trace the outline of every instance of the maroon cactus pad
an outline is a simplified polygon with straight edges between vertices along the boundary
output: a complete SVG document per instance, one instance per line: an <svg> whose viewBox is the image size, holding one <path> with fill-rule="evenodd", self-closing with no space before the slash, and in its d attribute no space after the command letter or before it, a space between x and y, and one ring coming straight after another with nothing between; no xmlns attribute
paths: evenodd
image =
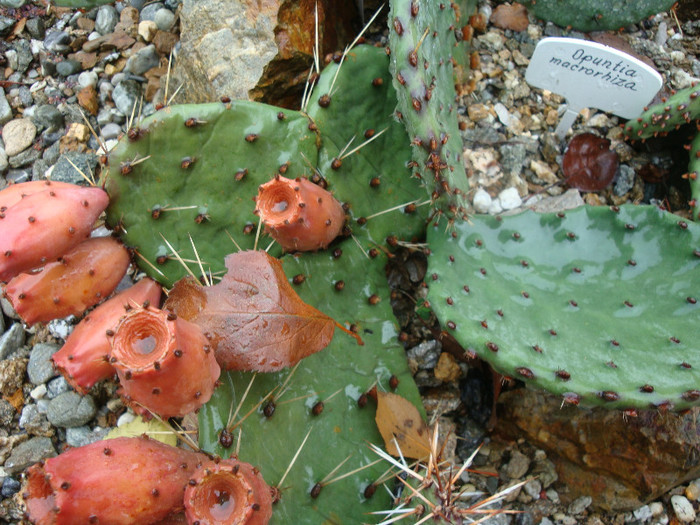
<svg viewBox="0 0 700 525"><path fill-rule="evenodd" d="M619 161L617 154L609 149L610 141L589 133L585 133L574 136L568 146L563 158L562 168L565 176L565 182L570 186L582 191L593 192L602 190L612 182L618 167Z"/></svg>

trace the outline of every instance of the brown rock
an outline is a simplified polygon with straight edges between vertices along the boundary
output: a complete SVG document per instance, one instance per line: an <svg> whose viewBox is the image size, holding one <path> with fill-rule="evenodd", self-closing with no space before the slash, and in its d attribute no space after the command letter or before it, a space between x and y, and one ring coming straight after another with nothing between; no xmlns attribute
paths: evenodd
<svg viewBox="0 0 700 525"><path fill-rule="evenodd" d="M158 30L155 34L153 39L153 43L156 49L157 53L161 56L169 56L176 43L178 42L178 36L172 33Z"/></svg>
<svg viewBox="0 0 700 525"><path fill-rule="evenodd" d="M116 31L106 36L105 40L100 48L103 49L109 49L124 50L132 46L137 40L125 31Z"/></svg>
<svg viewBox="0 0 700 525"><path fill-rule="evenodd" d="M76 27L81 30L89 32L93 31L95 27L95 21L89 18L85 17L79 17L76 21Z"/></svg>
<svg viewBox="0 0 700 525"><path fill-rule="evenodd" d="M123 9L120 14L120 20L115 28L115 32L124 32L134 38L138 35L139 11L135 8L130 6Z"/></svg>
<svg viewBox="0 0 700 525"><path fill-rule="evenodd" d="M92 115L96 116L99 108L99 104L97 92L94 86L86 86L78 92L77 97L79 105L82 107Z"/></svg>
<svg viewBox="0 0 700 525"><path fill-rule="evenodd" d="M438 362L434 370L434 374L437 380L447 383L458 380L461 375L461 369L453 356L446 352L442 352L439 357Z"/></svg>
<svg viewBox="0 0 700 525"><path fill-rule="evenodd" d="M89 70L93 68L98 62L98 58L97 53L93 52L87 52L82 50L75 53L69 54L67 58L73 59L79 61L83 70Z"/></svg>
<svg viewBox="0 0 700 525"><path fill-rule="evenodd" d="M297 105L305 82L314 44L314 14L315 0L272 0L265 2L246 0L238 2L184 0L180 12L181 34L181 50L174 72L174 85L183 85L176 102L207 102L219 100L224 95L236 99L250 98L289 107ZM351 25L352 20L357 17L354 2L334 2L330 0L319 0L318 5L320 56L324 56L348 43L354 34Z"/></svg>
<svg viewBox="0 0 700 525"><path fill-rule="evenodd" d="M11 359L0 360L0 393L4 396L12 396L16 391L22 387L28 361L27 359L15 358Z"/></svg>
<svg viewBox="0 0 700 525"><path fill-rule="evenodd" d="M663 412L656 410L639 411L637 417L626 417L622 412L600 408L587 409L561 406L561 399L550 394L523 389L503 393L499 399L499 420L493 434L511 440L524 437L537 447L545 450L549 459L555 463L559 479L569 491L559 493L565 505L581 496L590 495L593 499L592 507L610 512L621 512L633 510L667 492L674 487L700 475L700 408L694 408L682 414Z"/></svg>
<svg viewBox="0 0 700 525"><path fill-rule="evenodd" d="M504 29L510 29L514 31L526 31L529 25L527 8L521 4L516 2L512 4L507 3L498 5L491 15L490 20L495 26Z"/></svg>

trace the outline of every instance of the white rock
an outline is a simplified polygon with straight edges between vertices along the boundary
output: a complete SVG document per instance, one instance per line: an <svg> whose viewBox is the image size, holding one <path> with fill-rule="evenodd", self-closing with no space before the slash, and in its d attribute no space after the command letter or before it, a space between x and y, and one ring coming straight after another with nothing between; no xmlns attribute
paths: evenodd
<svg viewBox="0 0 700 525"><path fill-rule="evenodd" d="M47 388L46 384L41 384L36 387L30 392L30 396L35 400L39 400L45 396L47 392Z"/></svg>
<svg viewBox="0 0 700 525"><path fill-rule="evenodd" d="M488 210L488 213L492 215L496 215L502 212L503 210L499 199L498 197L492 201L491 205Z"/></svg>
<svg viewBox="0 0 700 525"><path fill-rule="evenodd" d="M479 188L476 192L473 198L473 206L476 212L481 213L486 213L488 212L492 202L491 196L483 189Z"/></svg>
<svg viewBox="0 0 700 525"><path fill-rule="evenodd" d="M648 521L652 516L652 512L649 505L644 505L633 511L633 516L638 520L642 522Z"/></svg>
<svg viewBox="0 0 700 525"><path fill-rule="evenodd" d="M671 504L678 520L683 523L689 523L695 520L696 513L691 503L685 496L679 495L675 495L671 497Z"/></svg>
<svg viewBox="0 0 700 525"><path fill-rule="evenodd" d="M522 200L518 193L517 189L513 187L504 190L499 193L498 199L500 202L501 207L505 210L509 210L517 208L522 204Z"/></svg>
<svg viewBox="0 0 700 525"><path fill-rule="evenodd" d="M138 34L142 37L145 42L151 42L153 39L158 29L158 28L155 22L151 20L144 20L139 23L138 28Z"/></svg>
<svg viewBox="0 0 700 525"><path fill-rule="evenodd" d="M655 517L660 516L664 511L664 507L662 503L660 502L653 502L649 504L649 507L653 517Z"/></svg>
<svg viewBox="0 0 700 525"><path fill-rule="evenodd" d="M37 130L35 125L29 119L22 118L12 120L6 123L2 130L2 136L5 146L5 153L9 158L27 149L32 143L36 135Z"/></svg>
<svg viewBox="0 0 700 525"><path fill-rule="evenodd" d="M79 74L78 79L78 83L81 88L90 87L94 87L97 85L98 77L97 73L94 71L84 71Z"/></svg>
<svg viewBox="0 0 700 525"><path fill-rule="evenodd" d="M128 412L125 412L118 418L117 423L117 427L120 427L133 421L137 418L136 417L134 413L130 411L126 411Z"/></svg>

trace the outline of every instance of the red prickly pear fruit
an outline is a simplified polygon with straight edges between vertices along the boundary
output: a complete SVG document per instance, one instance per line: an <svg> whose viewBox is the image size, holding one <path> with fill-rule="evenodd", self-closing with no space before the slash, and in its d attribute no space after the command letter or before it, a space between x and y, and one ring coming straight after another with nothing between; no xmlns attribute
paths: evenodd
<svg viewBox="0 0 700 525"><path fill-rule="evenodd" d="M159 305L161 297L161 286L149 278L145 278L134 285L101 304L87 315L74 329L61 349L52 356L53 363L57 369L74 389L83 395L97 382L115 375L116 371L109 362L109 356L111 349L108 333L114 333L120 320L132 307L146 304Z"/></svg>
<svg viewBox="0 0 700 525"><path fill-rule="evenodd" d="M260 186L256 201L256 212L260 217L268 232L282 247L286 251L311 251L325 248L341 233L345 219L345 213L342 206L331 193L304 178L290 179L277 175L274 179Z"/></svg>
<svg viewBox="0 0 700 525"><path fill-rule="evenodd" d="M23 198L33 194L52 189L61 188L76 188L76 185L64 182L45 180L39 180L20 183L12 184L0 191L0 213L6 212L10 207L19 202Z"/></svg>
<svg viewBox="0 0 700 525"><path fill-rule="evenodd" d="M112 347L110 361L116 370L122 387L121 393L126 403L137 409L142 407L164 418L182 416L199 408L210 399L221 371L207 340L198 326L183 319L170 312L151 307L133 309L121 320L111 340Z"/></svg>
<svg viewBox="0 0 700 525"><path fill-rule="evenodd" d="M4 212L0 220L0 281L6 282L17 274L37 268L56 259L88 237L97 218L105 209L109 200L108 195L100 188L75 186L70 188L61 187L32 194L25 197Z"/></svg>
<svg viewBox="0 0 700 525"><path fill-rule="evenodd" d="M5 294L9 299L18 315L29 325L65 317L69 315L79 315L89 308L97 304L114 291L128 268L130 261L128 251L119 241L110 237L99 237L86 240L67 253L58 261L46 264L40 271L22 274L15 277L5 286Z"/></svg>
<svg viewBox="0 0 700 525"><path fill-rule="evenodd" d="M233 459L215 461L208 461L199 466L185 489L184 502L186 516L189 524L198 523L202 525L222 525L226 524L243 525L266 525L272 514L272 492L260 473L252 465Z"/></svg>
<svg viewBox="0 0 700 525"><path fill-rule="evenodd" d="M164 519L183 508L184 489L198 464L209 459L204 455L170 446L144 436L135 438L124 437L100 441L68 451L30 467L26 474L24 497L29 520L36 525L70 525L94 523L116 525L147 525Z"/></svg>

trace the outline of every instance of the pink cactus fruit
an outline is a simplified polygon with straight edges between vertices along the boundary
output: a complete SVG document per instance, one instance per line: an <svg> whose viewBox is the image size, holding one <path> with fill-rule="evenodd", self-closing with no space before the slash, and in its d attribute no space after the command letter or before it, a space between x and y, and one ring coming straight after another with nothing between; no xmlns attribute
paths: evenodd
<svg viewBox="0 0 700 525"><path fill-rule="evenodd" d="M184 489L198 464L209 459L204 455L170 446L144 436L135 438L123 437L101 441L73 449L34 465L27 469L24 496L28 518L34 525L69 525L94 523L116 525L146 525L162 520L182 509Z"/></svg>
<svg viewBox="0 0 700 525"><path fill-rule="evenodd" d="M114 333L121 318L133 307L146 304L159 305L161 297L161 286L149 278L144 278L134 285L101 304L82 319L69 336L61 349L52 356L55 367L75 390L84 395L96 382L114 376L116 372L109 362L110 346L108 334Z"/></svg>
<svg viewBox="0 0 700 525"><path fill-rule="evenodd" d="M268 232L282 247L286 251L311 251L325 248L341 233L345 219L345 213L341 204L326 190L304 178L290 179L277 175L274 179L260 186L256 201L255 213L259 215Z"/></svg>
<svg viewBox="0 0 700 525"><path fill-rule="evenodd" d="M71 187L57 187L26 196L0 214L0 281L6 282L17 274L37 268L56 259L88 237L96 220L105 209L109 200L108 195L101 188L73 186Z"/></svg>
<svg viewBox="0 0 700 525"><path fill-rule="evenodd" d="M209 461L200 465L186 487L184 498L186 516L190 525L197 523L201 525L266 525L272 514L272 493L259 471L249 464L234 459Z"/></svg>
<svg viewBox="0 0 700 525"><path fill-rule="evenodd" d="M65 317L69 315L79 315L111 294L117 286L129 266L130 260L128 252L120 242L110 237L100 237L86 240L61 257L59 261L48 263L38 272L20 274L12 279L5 287L5 294L10 300L18 315L29 325Z"/></svg>
<svg viewBox="0 0 700 525"><path fill-rule="evenodd" d="M199 408L210 399L220 374L220 369L206 339L198 326L178 317L170 312L151 307L143 308L139 307L132 310L121 320L111 340L112 347L110 361L116 370L122 387L121 393L126 403L137 409L142 407L164 418L182 416Z"/></svg>
<svg viewBox="0 0 700 525"><path fill-rule="evenodd" d="M64 182L45 180L31 181L20 183L11 184L5 188L0 193L0 213L4 213L12 206L17 203L22 199L32 194L52 189L63 188L76 188L76 185Z"/></svg>

